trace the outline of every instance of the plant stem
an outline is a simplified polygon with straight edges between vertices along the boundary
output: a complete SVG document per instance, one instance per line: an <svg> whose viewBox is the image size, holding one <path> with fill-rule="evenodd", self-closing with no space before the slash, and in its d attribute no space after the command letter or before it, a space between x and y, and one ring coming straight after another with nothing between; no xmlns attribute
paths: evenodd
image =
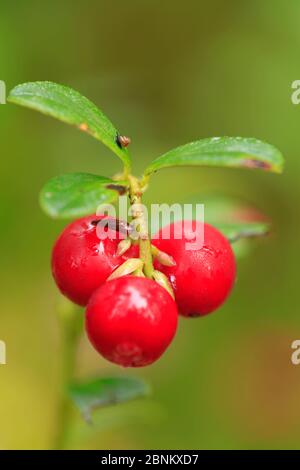
<svg viewBox="0 0 300 470"><path fill-rule="evenodd" d="M144 262L144 272L147 277L151 278L154 270L152 257L151 246L151 241L148 232L148 228L147 223L143 209L142 202L142 192L140 182L135 176L129 175L128 179L130 184L129 192L130 202L132 206L137 204L138 208L137 213L133 213L133 218L138 219L139 223L139 241L140 257Z"/></svg>
<svg viewBox="0 0 300 470"><path fill-rule="evenodd" d="M57 415L58 423L53 447L56 449L62 449L65 447L68 435L68 430L70 418L72 411L72 407L68 393L68 387L73 377L75 365L76 350L81 331L81 327L82 319L75 305L63 298L57 310L60 325L61 337L61 366Z"/></svg>
<svg viewBox="0 0 300 470"><path fill-rule="evenodd" d="M144 262L144 272L146 276L146 277L151 278L154 270L151 251L151 243L149 238L145 239L141 238L139 243L140 253L140 257Z"/></svg>

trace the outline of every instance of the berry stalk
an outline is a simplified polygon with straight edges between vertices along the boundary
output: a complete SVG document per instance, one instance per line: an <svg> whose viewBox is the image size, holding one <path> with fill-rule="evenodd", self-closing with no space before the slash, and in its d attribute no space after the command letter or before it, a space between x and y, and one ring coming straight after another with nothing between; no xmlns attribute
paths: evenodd
<svg viewBox="0 0 300 470"><path fill-rule="evenodd" d="M143 270L147 278L152 278L154 270L153 263L151 245L151 241L149 236L147 223L143 209L142 200L142 195L143 193L141 188L140 181L135 177L129 174L129 193L130 203L133 209L132 212L133 219L137 221L137 230L139 233L139 245L140 257L144 264Z"/></svg>

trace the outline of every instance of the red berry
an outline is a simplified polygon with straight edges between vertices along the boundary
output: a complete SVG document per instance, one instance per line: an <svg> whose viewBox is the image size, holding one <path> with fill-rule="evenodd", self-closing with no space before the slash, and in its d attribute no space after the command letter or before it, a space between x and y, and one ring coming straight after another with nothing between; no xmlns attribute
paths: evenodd
<svg viewBox="0 0 300 470"><path fill-rule="evenodd" d="M176 300L180 314L184 316L199 316L207 314L218 308L225 300L229 294L234 283L236 271L235 260L234 255L229 242L218 230L208 224L199 224L199 222L192 221L190 232L194 231L197 223L197 229L204 229L204 243L202 248L194 250L186 250L186 243L192 243L188 235L189 230L184 229L184 222L180 221L170 226L170 239L162 239L162 229L154 238L152 242L156 246L161 250L172 256L176 262L176 266L172 267L166 267L156 262L156 268L168 276L174 290ZM174 232L178 231L181 223L183 237L180 239L174 239Z"/></svg>
<svg viewBox="0 0 300 470"><path fill-rule="evenodd" d="M76 220L68 225L63 231L55 243L52 254L52 272L57 285L61 292L72 301L80 305L86 305L91 295L107 278L112 272L116 268L128 258L137 256L137 247L132 247L122 256L117 256L116 252L118 244L122 238L119 234L109 228L108 231L111 237L100 240L97 234L97 221L103 220L104 216L98 216L93 215Z"/></svg>
<svg viewBox="0 0 300 470"><path fill-rule="evenodd" d="M129 276L124 276L105 283L96 290L89 301L86 312L86 330L89 338L95 349L109 361L127 367L137 367L149 365L159 358L169 345L175 334L177 326L178 313L176 304L168 292L162 287L152 280L145 278Z"/></svg>

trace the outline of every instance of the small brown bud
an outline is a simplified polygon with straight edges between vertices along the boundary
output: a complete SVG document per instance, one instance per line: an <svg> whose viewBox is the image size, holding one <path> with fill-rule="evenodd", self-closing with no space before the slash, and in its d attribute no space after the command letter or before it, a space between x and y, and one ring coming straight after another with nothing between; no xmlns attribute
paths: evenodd
<svg viewBox="0 0 300 470"><path fill-rule="evenodd" d="M116 138L116 141L117 145L121 148L125 148L131 143L131 139L130 138L126 136L122 136L118 134Z"/></svg>

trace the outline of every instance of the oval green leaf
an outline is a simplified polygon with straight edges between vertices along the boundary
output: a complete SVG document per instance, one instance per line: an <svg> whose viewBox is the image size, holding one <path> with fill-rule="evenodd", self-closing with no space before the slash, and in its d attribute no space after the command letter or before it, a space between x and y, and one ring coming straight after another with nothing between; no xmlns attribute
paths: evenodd
<svg viewBox="0 0 300 470"><path fill-rule="evenodd" d="M225 237L233 244L233 250L238 258L243 257L249 253L254 245L255 247L254 239L258 239L268 235L271 228L271 224L268 218L258 209L242 199L234 197L217 194L208 193L200 194L185 199L180 203L185 204L192 204L192 217L195 219L201 215L196 209L196 204L204 204L204 221L215 227L222 232ZM151 220L151 226L153 230L153 234L162 228L160 217L155 220ZM184 213L180 214L176 217L174 213L171 213L171 223L180 220L184 217Z"/></svg>
<svg viewBox="0 0 300 470"><path fill-rule="evenodd" d="M219 229L223 234L232 244L242 239L257 238L265 236L270 232L270 221L262 212L255 207L249 204L249 202L239 198L212 193L200 195L192 201L204 204L205 216L205 222L209 223Z"/></svg>
<svg viewBox="0 0 300 470"><path fill-rule="evenodd" d="M120 147L117 143L116 138L119 133L110 121L96 105L76 91L66 86L46 81L39 82L31 82L18 85L10 92L7 101L30 108L51 116L64 122L75 126L82 131L87 133L103 143L120 157L126 167L130 168L130 157L127 149Z"/></svg>
<svg viewBox="0 0 300 470"><path fill-rule="evenodd" d="M113 378L97 378L84 383L72 384L69 388L70 397L77 406L86 421L91 421L91 412L102 407L113 405L149 395L149 386L139 379L130 377L115 377Z"/></svg>
<svg viewBox="0 0 300 470"><path fill-rule="evenodd" d="M231 137L214 137L200 140L178 147L168 152L154 160L146 169L145 174L147 176L154 172L163 168L178 166L201 166L247 168L251 169L258 168L271 172L280 173L283 168L283 157L279 150L269 144L253 138Z"/></svg>
<svg viewBox="0 0 300 470"><path fill-rule="evenodd" d="M217 224L215 225L231 243L237 242L239 240L247 238L254 238L266 236L270 230L270 226L267 222L254 223L238 222L240 223Z"/></svg>
<svg viewBox="0 0 300 470"><path fill-rule="evenodd" d="M105 177L84 173L71 173L52 178L44 186L40 194L40 204L42 208L50 217L63 219L79 217L95 213L99 205L113 202L119 195L126 191L126 182L117 182Z"/></svg>
<svg viewBox="0 0 300 470"><path fill-rule="evenodd" d="M214 226L221 231L226 238L233 244L233 249L237 258L242 258L250 254L252 250L255 246L254 239L258 239L268 235L271 228L270 220L259 210L248 202L242 199L226 195L209 193L196 196L189 202L204 204L204 217L206 222Z"/></svg>

